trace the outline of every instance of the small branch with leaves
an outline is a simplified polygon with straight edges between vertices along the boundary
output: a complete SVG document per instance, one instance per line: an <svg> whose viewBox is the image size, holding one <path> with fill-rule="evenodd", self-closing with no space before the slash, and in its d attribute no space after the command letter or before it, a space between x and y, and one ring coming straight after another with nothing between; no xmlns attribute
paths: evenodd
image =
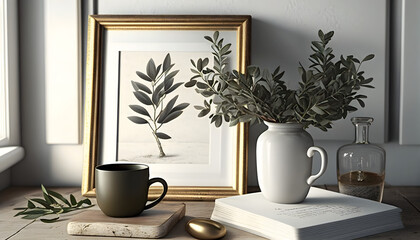
<svg viewBox="0 0 420 240"><path fill-rule="evenodd" d="M142 116L129 116L128 119L137 124L148 124L156 141L159 151L159 157L165 157L166 155L161 144L160 139L164 140L172 138L168 135L160 130L163 125L170 122L178 117L182 114L184 109L188 107L190 103L183 103L175 105L179 95L175 96L165 104L164 102L168 94L170 94L183 84L183 82L174 83L174 78L179 71L179 70L170 71L175 64L172 64L170 55L168 52L162 64L156 66L153 59L149 60L146 67L146 74L140 71L136 71L137 76L149 84L150 87L140 82L135 81L131 81L134 90L133 94L140 103L144 104L144 106L136 105L129 105L130 109ZM149 110L148 110L144 107L149 107Z"/></svg>
<svg viewBox="0 0 420 240"><path fill-rule="evenodd" d="M373 88L370 84L373 78L364 78L364 72L360 70L361 64L374 58L373 54L368 55L361 61L351 55L346 57L341 56L338 61L333 62L335 57L332 48L327 45L335 33L331 31L325 34L320 29L318 35L320 40L312 42L311 48L313 52L309 58L312 64L306 70L301 63L299 69L301 79L298 90L288 89L285 83L282 79L284 72L278 67L271 73L266 70L261 71L259 67L248 65L246 73L228 70L230 48L232 44L223 44L223 38L219 39L219 32L215 32L212 37L205 35L205 39L211 43L214 63L212 68L208 67L209 59L191 60L193 77L184 86L189 87L195 87L196 92L200 94L205 98L203 106L194 106L200 111L198 116L203 117L209 114L211 121L217 127L221 126L223 120L230 123L230 127L240 122L259 122L263 121L283 123L295 122L301 123L306 127L312 125L325 131L333 126L331 122L346 117L348 113L358 109L354 106L350 105L355 99L362 108L366 105L362 100L368 97L357 93L362 87Z"/></svg>
<svg viewBox="0 0 420 240"><path fill-rule="evenodd" d="M28 199L27 206L28 207L16 208L13 210L21 210L14 217L22 216L22 219L35 220L41 217L49 215L54 215L57 217L49 218L41 218L40 220L45 223L51 223L56 221L60 219L60 214L64 214L73 211L89 208L93 206L90 200L86 198L79 201L70 193L70 199L67 199L60 194L51 190L47 190L42 184L41 187L44 198L34 198Z"/></svg>

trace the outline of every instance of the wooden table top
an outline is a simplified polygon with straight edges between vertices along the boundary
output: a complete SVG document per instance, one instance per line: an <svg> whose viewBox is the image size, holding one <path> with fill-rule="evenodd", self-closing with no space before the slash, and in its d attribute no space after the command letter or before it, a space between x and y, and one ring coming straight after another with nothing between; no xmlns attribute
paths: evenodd
<svg viewBox="0 0 420 240"><path fill-rule="evenodd" d="M108 237L85 237L68 235L66 230L67 224L70 220L78 211L62 215L58 222L47 224L40 221L25 220L18 217L13 217L17 211L12 209L18 207L25 207L27 202L26 198L36 197L41 197L41 189L32 187L12 187L0 192L0 239L59 239L111 239ZM420 187L387 187L385 189L383 202L389 204L397 206L402 209L402 218L405 228L363 238L364 239L420 239ZM214 202L200 202L185 202L187 206L186 215L164 239L193 239L185 230L185 226L186 222L193 218L200 217L204 217L209 218L212 212L214 206ZM228 233L223 239L264 239L252 234L233 228L227 227ZM51 188L51 190L57 191L66 196L72 193L79 200L81 197L79 188ZM336 191L337 186L321 186L324 188ZM96 203L95 199L91 199L93 203ZM99 209L96 206L91 209Z"/></svg>

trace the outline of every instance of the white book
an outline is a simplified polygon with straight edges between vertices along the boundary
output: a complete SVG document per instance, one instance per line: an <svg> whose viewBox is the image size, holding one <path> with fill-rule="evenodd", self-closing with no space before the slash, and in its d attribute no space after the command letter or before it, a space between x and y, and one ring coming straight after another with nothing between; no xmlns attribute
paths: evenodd
<svg viewBox="0 0 420 240"><path fill-rule="evenodd" d="M296 204L279 204L271 202L265 199L261 193L255 193L218 199L216 200L214 210L211 218L224 224L250 232L260 236L272 239L351 239L396 229L403 228L401 217L401 209L393 206L369 200L350 196L330 191L312 187L309 192L307 197L302 203Z"/></svg>

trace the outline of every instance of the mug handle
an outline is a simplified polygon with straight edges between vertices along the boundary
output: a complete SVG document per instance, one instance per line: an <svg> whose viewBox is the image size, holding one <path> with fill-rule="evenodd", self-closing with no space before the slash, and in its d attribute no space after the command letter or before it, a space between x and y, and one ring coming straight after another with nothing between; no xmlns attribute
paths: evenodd
<svg viewBox="0 0 420 240"><path fill-rule="evenodd" d="M156 177L158 178L153 178L148 181L148 189L153 183L160 182L163 186L163 192L160 196L159 198L147 205L146 205L144 209L148 209L153 207L157 205L165 196L168 190L168 186L166 181L164 179L160 178Z"/></svg>
<svg viewBox="0 0 420 240"><path fill-rule="evenodd" d="M310 147L307 151L307 155L310 159L315 153L315 151L319 152L319 153L321 157L321 167L319 172L315 175L310 176L307 180L307 184L310 185L317 179L326 171L328 160L327 154L323 148L312 146L314 147Z"/></svg>

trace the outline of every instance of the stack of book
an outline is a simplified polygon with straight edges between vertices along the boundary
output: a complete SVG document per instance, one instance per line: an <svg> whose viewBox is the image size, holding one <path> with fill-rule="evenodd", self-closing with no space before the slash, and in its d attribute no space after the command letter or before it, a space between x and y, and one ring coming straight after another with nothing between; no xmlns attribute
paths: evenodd
<svg viewBox="0 0 420 240"><path fill-rule="evenodd" d="M228 226L234 227L261 236L272 239L352 239L365 236L396 229L403 228L401 217L401 209L393 206L317 188L312 187L307 197L302 203L296 204L279 204L271 202L265 199L261 193L256 193L219 199L216 200L214 210L211 219L218 221Z"/></svg>

